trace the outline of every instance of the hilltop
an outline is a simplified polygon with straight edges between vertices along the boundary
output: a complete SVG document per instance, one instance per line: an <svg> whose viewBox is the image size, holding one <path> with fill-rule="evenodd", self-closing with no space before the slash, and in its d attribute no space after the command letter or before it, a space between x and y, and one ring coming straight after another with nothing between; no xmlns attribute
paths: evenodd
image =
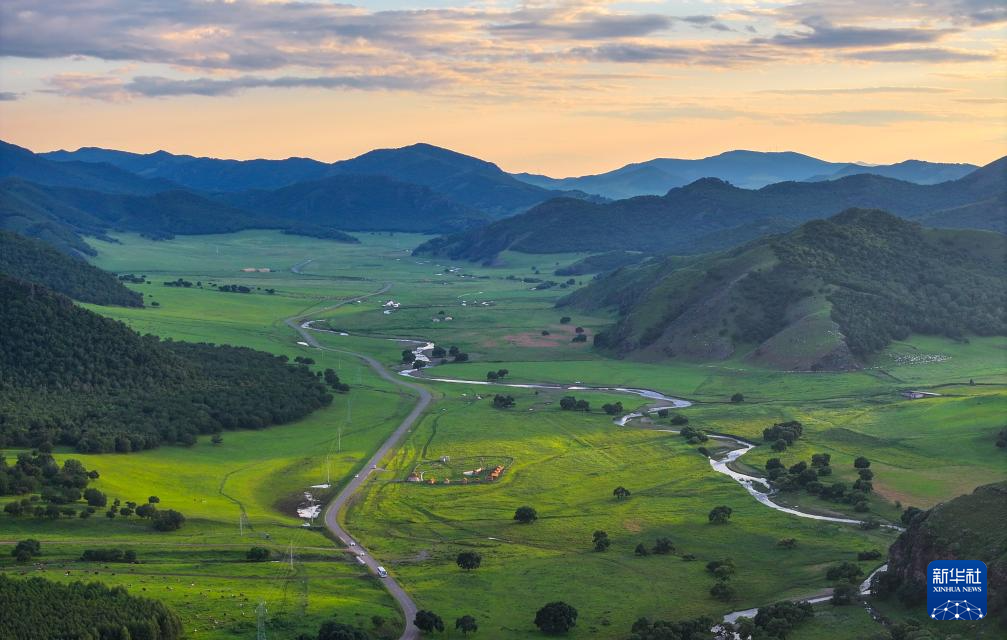
<svg viewBox="0 0 1007 640"><path fill-rule="evenodd" d="M531 253L630 250L660 253L699 253L722 249L771 233L789 230L808 220L827 217L850 207L878 208L906 218L926 218L931 225L1003 230L1006 213L998 206L1007 191L1007 158L1003 158L958 180L927 186L866 174L819 182L782 182L754 190L743 189L716 178L705 178L659 196L643 196L602 204L563 198L548 201L525 213L471 231L431 240L417 249L417 253L491 262L501 251L510 250Z"/></svg>
<svg viewBox="0 0 1007 640"><path fill-rule="evenodd" d="M762 239L727 252L692 258L665 258L618 270L563 299L560 304L585 309L615 308L620 318L613 327L596 335L595 346L613 354L647 360L675 358L704 361L742 356L749 361L779 368L804 370L857 368L891 341L916 333L962 338L969 334L1000 335L1007 333L1003 312L1007 296L1007 237L992 232L931 230L881 211L852 209L827 220L812 221L787 234Z"/></svg>

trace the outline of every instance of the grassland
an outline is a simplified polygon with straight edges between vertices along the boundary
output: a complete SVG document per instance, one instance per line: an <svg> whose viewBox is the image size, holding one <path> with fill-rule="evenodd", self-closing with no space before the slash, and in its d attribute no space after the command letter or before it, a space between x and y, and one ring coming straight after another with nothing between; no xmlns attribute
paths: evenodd
<svg viewBox="0 0 1007 640"><path fill-rule="evenodd" d="M577 317L563 325L553 303L571 289L535 290L520 278L552 279L551 269L584 257L506 254L497 268L415 258L408 253L423 237L405 234L362 234L360 245L345 245L265 231L154 242L124 234L118 244L95 242L100 268L147 275L152 284L130 285L161 306L136 309L91 307L143 331L177 339L236 344L316 360L318 368L333 367L354 390L298 424L254 432L228 432L220 446L202 440L193 448L167 447L133 455L75 456L102 473L97 488L126 501L155 495L190 518L183 530L157 535L139 522L101 519L54 521L0 519L0 540L38 537L47 551L45 567L30 569L57 580L91 577L164 598L179 610L191 638L248 637L254 605L265 600L272 637L294 637L332 616L369 627L372 614L384 617L389 635L400 622L391 598L319 530L303 527L293 511L303 493L330 475L335 487L352 475L399 422L414 400L347 355L304 348L281 320L309 312L351 335L316 333L326 346L365 353L395 367L404 346L390 338L428 339L469 352L472 363L441 366L436 374L482 381L488 369L508 368L509 380L638 385L696 401L684 412L696 426L756 439L773 421L800 419L806 435L782 456L789 463L823 450L832 454L837 479L853 479L851 460L860 454L872 459L877 493L871 509L883 518L897 518L894 501L925 507L1007 475L1002 453L992 445L1007 404L1004 340L977 338L966 344L919 336L895 345L862 372L799 374L764 369L740 362L662 365L603 359L586 344L570 342L576 325L591 333L612 321L610 316ZM637 616L674 618L724 612L820 591L826 566L869 548L885 549L892 535L794 518L761 507L678 436L642 429L618 429L596 407L619 399L630 410L644 401L627 395L577 392L596 408L591 414L559 411L557 393L430 382L437 399L424 419L344 515L348 527L379 557L421 605L441 613L449 625L463 613L477 616L484 637L528 637L535 609L554 598L567 600L582 612L574 637L622 637ZM512 460L501 481L491 484L418 486L400 482L417 463L442 457ZM737 561L736 599L726 604L710 598L705 562L729 555ZM74 560L84 547L114 545L137 548L143 565L86 566ZM868 626L853 608L825 611L795 637L824 638L831 625ZM667 535L693 563L676 556L634 557L633 547ZM295 563L245 564L242 553L253 544L271 546L279 559L293 544ZM453 562L460 550L480 551L482 568L465 574ZM513 510L524 503L537 507L541 519L527 527L512 522ZM736 510L729 526L708 525L706 513L720 503ZM896 393L907 387L934 388L943 397L909 402ZM501 412L488 405L494 390L513 394L518 406ZM374 292L388 282L388 293L330 310L333 300ZM591 532L607 530L614 543L604 554L591 551ZM773 453L760 446L743 459L757 469ZM209 283L249 285L250 295L218 292ZM187 289L165 287L160 282L181 277L204 285ZM837 508L811 497L794 498L819 510ZM794 551L776 547L783 536L800 540ZM634 494L617 502L611 490L621 484ZM24 571L9 560L0 560L0 571ZM237 524L243 511L250 525L240 537ZM269 268L269 273L242 273L244 267ZM737 391L746 396L740 405L727 401Z"/></svg>

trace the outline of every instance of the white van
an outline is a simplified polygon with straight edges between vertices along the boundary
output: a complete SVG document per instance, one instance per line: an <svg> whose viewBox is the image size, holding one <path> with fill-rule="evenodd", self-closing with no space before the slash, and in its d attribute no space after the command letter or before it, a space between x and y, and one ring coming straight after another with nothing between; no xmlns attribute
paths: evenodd
<svg viewBox="0 0 1007 640"><path fill-rule="evenodd" d="M389 575L388 574L385 568L381 566L377 566L377 572L380 578L385 578Z"/></svg>

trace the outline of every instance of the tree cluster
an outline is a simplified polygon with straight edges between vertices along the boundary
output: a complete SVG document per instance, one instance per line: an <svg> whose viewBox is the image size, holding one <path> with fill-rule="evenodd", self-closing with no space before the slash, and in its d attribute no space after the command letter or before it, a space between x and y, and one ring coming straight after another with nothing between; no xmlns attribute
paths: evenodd
<svg viewBox="0 0 1007 640"><path fill-rule="evenodd" d="M590 405L589 401L576 399L574 396L564 396L560 401L560 407L562 410L575 411L581 411L590 412Z"/></svg>
<svg viewBox="0 0 1007 640"><path fill-rule="evenodd" d="M763 430L763 437L766 442L772 442L774 451L784 451L787 447L792 445L803 433L803 426L799 421L794 420L776 424Z"/></svg>
<svg viewBox="0 0 1007 640"><path fill-rule="evenodd" d="M0 574L0 610L6 615L0 616L0 637L24 640L50 640L56 638L74 638L96 640L176 640L182 636L182 623L176 613L160 601L129 595L123 587L110 588L98 582L61 584L37 577L16 579Z"/></svg>
<svg viewBox="0 0 1007 640"><path fill-rule="evenodd" d="M801 461L787 468L778 457L767 460L765 467L769 478L774 487L782 491L797 491L804 490L823 499L835 502L842 502L853 505L857 511L865 512L869 510L868 496L873 490L873 473L870 469L870 461L864 457L858 457L854 462L859 478L850 486L843 482L828 483L824 479L832 475L831 455L826 453L817 453L812 455L811 464Z"/></svg>

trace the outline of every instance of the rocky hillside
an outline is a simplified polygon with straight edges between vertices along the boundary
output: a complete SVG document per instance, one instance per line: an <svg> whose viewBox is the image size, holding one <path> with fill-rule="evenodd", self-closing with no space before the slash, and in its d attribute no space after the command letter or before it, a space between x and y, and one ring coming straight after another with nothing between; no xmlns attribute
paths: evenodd
<svg viewBox="0 0 1007 640"><path fill-rule="evenodd" d="M1001 618L998 623L1004 625L1003 632L1007 635L1007 535L1004 525L1007 520L1007 481L978 487L973 493L959 497L916 515L889 550L889 574L884 585L885 590L898 592L903 599L911 602L914 593L924 595L926 591L927 565L934 560L979 560L986 563L988 571L988 606L990 615Z"/></svg>

